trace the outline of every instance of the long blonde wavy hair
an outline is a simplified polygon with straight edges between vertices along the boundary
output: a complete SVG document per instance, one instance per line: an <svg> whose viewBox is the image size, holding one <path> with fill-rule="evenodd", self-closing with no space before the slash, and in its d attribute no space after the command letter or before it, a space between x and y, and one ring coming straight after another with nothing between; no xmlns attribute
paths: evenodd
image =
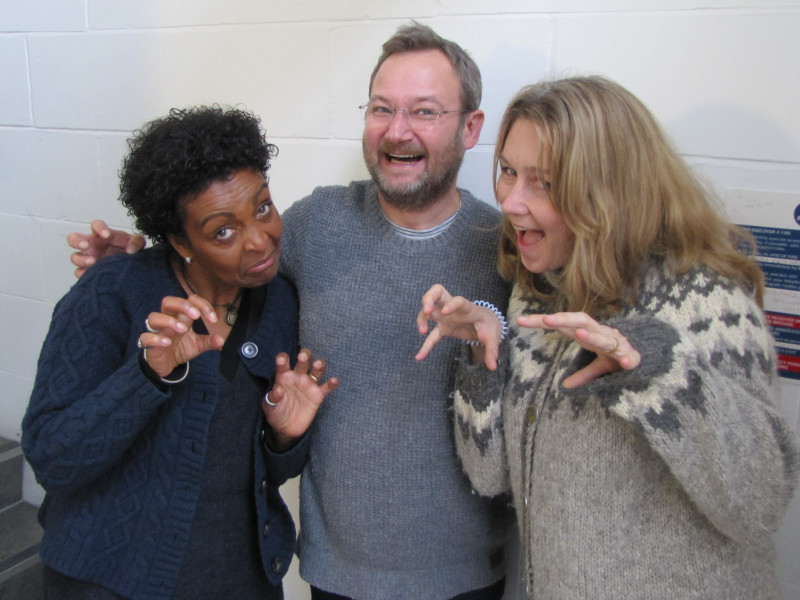
<svg viewBox="0 0 800 600"><path fill-rule="evenodd" d="M649 110L625 88L601 76L588 76L546 81L525 87L511 100L502 120L495 149L494 164L495 192L498 172L498 159L513 124L519 119L528 119L536 125L542 145L540 156L550 156L550 199L574 236L574 248L564 267L555 273L533 274L520 261L514 228L504 219L498 264L501 275L551 304L555 310L584 311L595 317L609 317L634 301L643 266L653 257L662 257L677 276L700 263L739 283L762 303L764 290L763 275L757 263L741 250L752 253L756 243L747 232L723 219L715 210L710 192L695 178Z"/></svg>

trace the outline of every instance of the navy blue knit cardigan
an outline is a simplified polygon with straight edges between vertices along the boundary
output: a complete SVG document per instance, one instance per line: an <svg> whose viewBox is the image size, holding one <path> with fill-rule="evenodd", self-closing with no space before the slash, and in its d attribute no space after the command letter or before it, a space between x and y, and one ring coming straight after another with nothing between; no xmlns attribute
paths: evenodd
<svg viewBox="0 0 800 600"><path fill-rule="evenodd" d="M88 271L56 305L50 328L43 346L31 400L23 421L22 448L47 496L39 515L45 531L40 553L44 563L69 576L100 584L128 598L143 599L170 598L182 563L201 486L208 428L218 400L219 352L208 352L192 360L188 378L179 385L158 387L142 373L136 344L149 311L159 310L164 295L184 295L171 269L165 247L155 247L131 256L111 256ZM286 453L272 454L264 443L266 422L262 419L257 431L241 433L253 436L255 461L254 492L256 499L261 556L266 575L274 585L280 582L294 553L295 527L277 487L301 471L307 452L307 437ZM267 295L260 322L248 328L252 333L238 349L239 361L253 374L271 381L275 373L274 356L283 351L297 355L297 298L292 285L279 276L268 285L251 293Z"/></svg>

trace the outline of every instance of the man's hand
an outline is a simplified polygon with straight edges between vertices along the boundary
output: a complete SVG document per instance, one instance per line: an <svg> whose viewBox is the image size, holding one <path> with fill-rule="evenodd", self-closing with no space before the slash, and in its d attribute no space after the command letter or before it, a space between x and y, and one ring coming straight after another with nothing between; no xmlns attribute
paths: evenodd
<svg viewBox="0 0 800 600"><path fill-rule="evenodd" d="M100 259L113 254L122 253L133 254L143 249L146 244L146 240L142 235L125 233L125 231L110 229L103 220L94 220L91 224L91 234L73 232L67 235L67 242L70 247L75 248L77 252L72 253L70 257L71 262L77 267L74 272L76 277L81 277L83 273Z"/></svg>

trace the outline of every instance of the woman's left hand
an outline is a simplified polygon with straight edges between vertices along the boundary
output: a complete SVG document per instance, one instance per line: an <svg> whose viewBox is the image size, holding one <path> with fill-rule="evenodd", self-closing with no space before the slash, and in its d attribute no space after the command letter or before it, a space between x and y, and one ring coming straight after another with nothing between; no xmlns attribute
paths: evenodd
<svg viewBox="0 0 800 600"><path fill-rule="evenodd" d="M289 358L285 352L276 356L276 378L273 386L262 403L262 409L273 431L277 449L282 450L288 448L294 440L305 433L316 415L320 405L328 394L338 387L339 382L337 378L331 377L325 383L319 384L326 370L325 360L318 359L312 362L312 352L304 348L298 355L298 359L294 369L290 369Z"/></svg>
<svg viewBox="0 0 800 600"><path fill-rule="evenodd" d="M622 370L630 370L635 368L641 363L641 355L619 331L611 327L600 324L584 312L563 312L549 315L527 315L518 317L517 322L521 327L556 330L563 335L574 340L584 348L597 354L596 358L587 366L566 378L563 383L564 387L571 388L581 386L606 374Z"/></svg>

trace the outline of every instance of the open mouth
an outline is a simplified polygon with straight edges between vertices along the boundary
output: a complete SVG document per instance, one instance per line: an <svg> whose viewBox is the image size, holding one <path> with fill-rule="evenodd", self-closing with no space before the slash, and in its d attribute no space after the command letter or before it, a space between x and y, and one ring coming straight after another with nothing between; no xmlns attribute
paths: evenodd
<svg viewBox="0 0 800 600"><path fill-rule="evenodd" d="M386 153L385 155L388 161L394 164L414 164L422 160L425 157L422 155L410 155L392 154Z"/></svg>
<svg viewBox="0 0 800 600"><path fill-rule="evenodd" d="M515 227L517 234L517 242L520 247L528 247L534 245L543 239L544 235L543 231Z"/></svg>

